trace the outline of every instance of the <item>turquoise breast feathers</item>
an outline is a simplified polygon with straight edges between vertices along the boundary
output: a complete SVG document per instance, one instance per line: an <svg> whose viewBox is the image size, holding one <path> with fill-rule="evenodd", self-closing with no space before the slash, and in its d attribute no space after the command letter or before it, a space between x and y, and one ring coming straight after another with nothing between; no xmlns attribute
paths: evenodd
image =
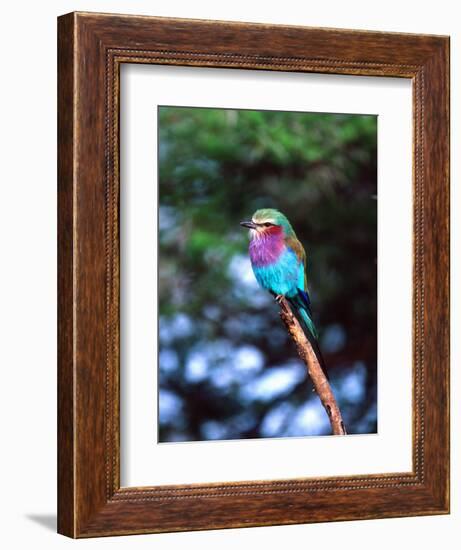
<svg viewBox="0 0 461 550"><path fill-rule="evenodd" d="M252 267L256 278L259 284L273 293L279 295L284 295L288 297L295 296L300 288L304 288L304 266L298 260L297 256L291 249L284 247L276 260L271 263L265 264L252 262ZM259 246L265 246L262 242Z"/></svg>

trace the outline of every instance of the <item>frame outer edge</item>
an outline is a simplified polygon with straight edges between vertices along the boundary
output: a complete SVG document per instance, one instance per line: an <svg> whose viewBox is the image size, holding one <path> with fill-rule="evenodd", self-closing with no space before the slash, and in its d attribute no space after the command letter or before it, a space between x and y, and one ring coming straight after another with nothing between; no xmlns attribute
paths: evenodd
<svg viewBox="0 0 461 550"><path fill-rule="evenodd" d="M68 14L58 18L58 112L57 129L58 151L57 178L58 202L58 247L58 328L57 332L58 356L57 388L58 392L58 407L57 416L58 438L57 452L58 472L58 484L57 503L58 507L57 532L70 537L76 537L75 474L75 419L74 408L75 404L74 323L74 198L74 120L75 98L74 94L75 82L74 74L75 20L74 14Z"/></svg>
<svg viewBox="0 0 461 550"><path fill-rule="evenodd" d="M427 118L424 137L425 141L424 145L426 161L424 168L425 176L425 201L423 209L426 220L426 233L424 237L424 269L427 273L426 282L426 305L424 315L424 323L426 327L426 355L425 360L432 373L431 379L427 378L425 386L426 416L426 424L425 453L431 466L427 473L429 486L438 510L442 513L450 513L450 41L448 36L425 67L424 102L432 116ZM434 410L436 402L439 406L437 415Z"/></svg>

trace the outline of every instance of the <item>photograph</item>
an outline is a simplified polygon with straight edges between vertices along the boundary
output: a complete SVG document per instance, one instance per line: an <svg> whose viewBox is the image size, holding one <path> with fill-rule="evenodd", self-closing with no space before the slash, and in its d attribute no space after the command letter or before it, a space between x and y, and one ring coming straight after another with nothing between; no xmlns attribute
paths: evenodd
<svg viewBox="0 0 461 550"><path fill-rule="evenodd" d="M352 114L174 106L158 106L158 389L158 443L176 442L297 437L332 435L330 421L295 345L279 315L281 298L286 298L330 384L349 434L378 434L377 337L377 139L378 117L374 114Z"/></svg>

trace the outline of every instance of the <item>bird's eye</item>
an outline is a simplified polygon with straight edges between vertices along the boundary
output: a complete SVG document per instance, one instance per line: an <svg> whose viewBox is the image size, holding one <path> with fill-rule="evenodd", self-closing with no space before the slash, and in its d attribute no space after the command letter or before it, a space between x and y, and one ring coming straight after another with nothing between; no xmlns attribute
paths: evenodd
<svg viewBox="0 0 461 550"><path fill-rule="evenodd" d="M273 224L269 222L265 222L263 225L266 227L269 227L273 225Z"/></svg>

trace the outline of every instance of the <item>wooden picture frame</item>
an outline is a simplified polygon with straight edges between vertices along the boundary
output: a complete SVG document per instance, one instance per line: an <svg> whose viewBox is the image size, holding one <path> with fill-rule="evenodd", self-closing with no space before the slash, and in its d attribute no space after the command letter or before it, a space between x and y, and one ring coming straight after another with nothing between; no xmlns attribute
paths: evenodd
<svg viewBox="0 0 461 550"><path fill-rule="evenodd" d="M437 514L449 513L449 37L190 20L84 13L71 13L58 19L58 138L59 150L58 173L58 321L58 532L73 538L129 534ZM359 75L403 77L413 80L414 134L413 165L414 194L413 327L413 471L388 474L176 486L120 487L119 360L119 71L121 63L138 63Z"/></svg>

